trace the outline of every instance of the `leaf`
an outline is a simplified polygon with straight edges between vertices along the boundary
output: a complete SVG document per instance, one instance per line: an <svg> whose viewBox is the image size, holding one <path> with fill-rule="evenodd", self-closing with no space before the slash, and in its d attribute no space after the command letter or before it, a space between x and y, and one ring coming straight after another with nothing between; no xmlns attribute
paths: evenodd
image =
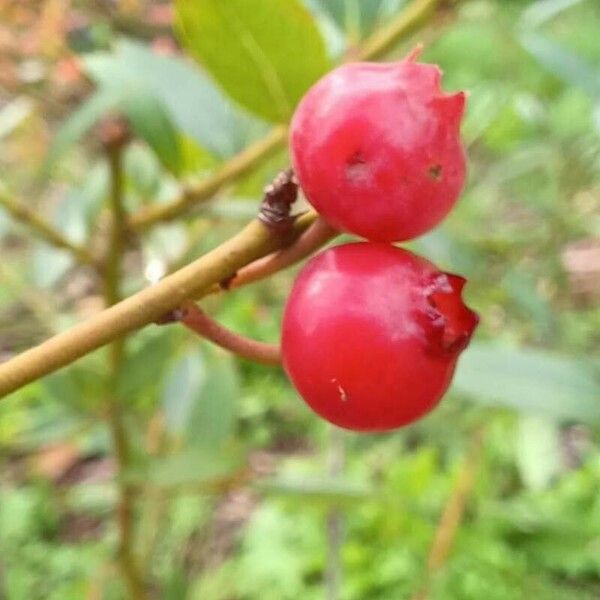
<svg viewBox="0 0 600 600"><path fill-rule="evenodd" d="M41 242L34 242L31 258L32 263L31 268L32 279L34 284L41 288L50 288L58 282L73 265L73 257L66 250L50 247L46 244Z"/></svg>
<svg viewBox="0 0 600 600"><path fill-rule="evenodd" d="M597 133L600 134L600 103L594 107L593 112L593 122Z"/></svg>
<svg viewBox="0 0 600 600"><path fill-rule="evenodd" d="M517 442L517 464L524 483L528 488L535 490L541 490L547 487L560 468L561 463L560 430L558 426L553 420L543 417L528 415L524 415L519 418Z"/></svg>
<svg viewBox="0 0 600 600"><path fill-rule="evenodd" d="M153 150L163 165L171 172L176 175L180 174L182 163L182 155L177 133L167 113L159 100L153 97L146 89L142 88L133 93L128 93L123 102L123 109L133 129Z"/></svg>
<svg viewBox="0 0 600 600"><path fill-rule="evenodd" d="M199 400L194 406L191 412L187 429L187 436L191 445L200 448L213 449L221 447L232 434L235 423L235 404L240 392L239 387L239 380L233 361L228 357L213 357L207 360L205 377L200 390Z"/></svg>
<svg viewBox="0 0 600 600"><path fill-rule="evenodd" d="M105 384L102 372L97 369L93 361L88 360L78 364L71 365L66 369L54 373L42 380L42 385L46 394L60 403L71 408L88 410L90 406L96 406L102 398L105 391Z"/></svg>
<svg viewBox="0 0 600 600"><path fill-rule="evenodd" d="M8 136L30 117L34 111L34 101L25 96L19 96L5 105L0 110L0 140Z"/></svg>
<svg viewBox="0 0 600 600"><path fill-rule="evenodd" d="M523 26L528 27L538 27L562 12L580 3L583 0L538 0L530 5L523 13L521 19Z"/></svg>
<svg viewBox="0 0 600 600"><path fill-rule="evenodd" d="M66 238L81 244L85 244L87 232L86 211L87 207L83 200L82 195L78 189L74 188L67 192L59 202L52 217L52 221L55 227L64 234Z"/></svg>
<svg viewBox="0 0 600 600"><path fill-rule="evenodd" d="M369 486L359 483L339 478L334 479L328 478L311 478L293 479L288 477L268 480L258 484L258 488L264 491L281 495L310 498L311 500L323 502L341 502L361 500L372 496L374 492Z"/></svg>
<svg viewBox="0 0 600 600"><path fill-rule="evenodd" d="M42 169L43 176L47 176L58 160L63 157L66 152L104 116L117 107L124 95L123 90L115 89L102 89L98 91L75 111L72 115L62 126L54 138Z"/></svg>
<svg viewBox="0 0 600 600"><path fill-rule="evenodd" d="M583 60L539 33L532 31L528 31L520 34L520 40L523 47L556 76L568 83L581 88L595 99L600 98L600 73Z"/></svg>
<svg viewBox="0 0 600 600"><path fill-rule="evenodd" d="M230 96L248 109L270 121L287 121L299 100L313 83L330 68L323 40L311 15L297 0L257 0L250 2L243 0L176 0L178 26L183 42Z"/></svg>
<svg viewBox="0 0 600 600"><path fill-rule="evenodd" d="M195 350L184 355L174 364L165 380L162 397L162 402L165 413L167 429L175 433L180 433L184 430L193 405L198 401L201 387L206 375L203 357L199 351Z"/></svg>
<svg viewBox="0 0 600 600"><path fill-rule="evenodd" d="M213 155L220 158L228 158L243 149L252 137L259 135L264 128L262 124L238 110L202 71L180 58L155 55L146 45L123 38L117 43L113 52L96 53L86 57L83 62L87 73L100 87L142 86L157 99L161 101L177 128Z"/></svg>
<svg viewBox="0 0 600 600"><path fill-rule="evenodd" d="M600 421L600 381L592 366L583 361L538 350L481 344L472 344L459 361L454 382L455 389L482 404L503 406L535 414L544 415L560 421L568 420L585 421Z"/></svg>
<svg viewBox="0 0 600 600"><path fill-rule="evenodd" d="M157 380L163 375L165 368L165 357L169 356L172 338L170 332L166 331L151 337L136 349L128 352L125 363L120 370L117 385L117 396L127 399L132 395L138 395L149 387L155 389Z"/></svg>
<svg viewBox="0 0 600 600"><path fill-rule="evenodd" d="M154 198L160 187L160 167L155 155L151 152L143 144L131 144L126 148L125 159L125 168L131 182L132 187L138 194L144 198Z"/></svg>
<svg viewBox="0 0 600 600"><path fill-rule="evenodd" d="M191 450L152 461L149 471L143 475L143 481L166 487L189 485L209 485L220 481L228 477L241 467L240 456L231 453Z"/></svg>
<svg viewBox="0 0 600 600"><path fill-rule="evenodd" d="M348 46L348 42L340 25L337 23L325 4L319 0L306 0L307 8L311 11L325 44L328 56L335 60L340 59Z"/></svg>
<svg viewBox="0 0 600 600"><path fill-rule="evenodd" d="M327 11L349 38L355 42L369 34L382 19L388 19L406 3L402 0L319 0L323 8Z"/></svg>

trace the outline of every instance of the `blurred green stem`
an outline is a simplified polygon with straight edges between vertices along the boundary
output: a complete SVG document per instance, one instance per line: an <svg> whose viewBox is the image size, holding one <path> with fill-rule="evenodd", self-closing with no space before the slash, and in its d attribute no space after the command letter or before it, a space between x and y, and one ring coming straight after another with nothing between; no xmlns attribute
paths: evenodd
<svg viewBox="0 0 600 600"><path fill-rule="evenodd" d="M319 217L298 239L288 246L274 253L260 259L239 270L233 279L225 286L228 290L240 287L268 277L294 264L307 257L326 243L341 233L329 225L323 218Z"/></svg>
<svg viewBox="0 0 600 600"><path fill-rule="evenodd" d="M11 197L0 190L0 204L11 216L14 219L34 232L38 238L57 248L65 250L71 254L79 263L86 264L94 264L94 259L91 253L84 247L76 244L70 241L57 229L40 216L37 212L24 204L15 200Z"/></svg>
<svg viewBox="0 0 600 600"><path fill-rule="evenodd" d="M0 365L0 399L28 384L73 362L84 355L140 328L155 322L190 298L201 298L244 266L284 245L289 236L276 235L258 219L254 219L240 232L219 246L185 267L85 321ZM316 220L316 213L311 211L296 220L291 236L297 236Z"/></svg>
<svg viewBox="0 0 600 600"><path fill-rule="evenodd" d="M121 368L125 358L125 338L119 337L108 346L107 407L108 423L112 438L117 469L117 481L119 492L116 514L119 534L119 566L128 588L130 597L134 600L141 600L145 597L143 580L136 562L132 537L133 529L134 491L124 480L124 475L129 464L130 450L123 420L122 403L117 391ZM110 201L111 221L107 252L103 274L105 306L109 307L120 301L120 295L126 216L123 204L123 191L122 144L116 144L106 148L110 168L111 184Z"/></svg>
<svg viewBox="0 0 600 600"><path fill-rule="evenodd" d="M411 600L426 600L428 595L431 582L436 573L443 567L447 560L455 537L464 515L470 495L475 483L475 474L481 455L484 433L483 428L477 428L472 435L469 447L463 462L457 474L456 481L440 517L428 557L425 581L421 589L416 592Z"/></svg>
<svg viewBox="0 0 600 600"><path fill-rule="evenodd" d="M343 515L339 506L332 506L327 515L327 558L325 578L326 600L340 600L341 594L343 569L341 558L341 549L343 541ZM344 469L345 457L345 446L344 431L332 425L330 431L328 449L328 473L332 480L340 477Z"/></svg>

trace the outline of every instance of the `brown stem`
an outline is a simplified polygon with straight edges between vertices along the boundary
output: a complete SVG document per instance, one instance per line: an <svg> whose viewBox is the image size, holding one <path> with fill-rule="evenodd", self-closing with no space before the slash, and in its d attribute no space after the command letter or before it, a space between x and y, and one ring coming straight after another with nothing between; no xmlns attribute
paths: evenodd
<svg viewBox="0 0 600 600"><path fill-rule="evenodd" d="M43 376L55 371L92 351L156 320L179 306L186 299L199 297L249 263L283 246L286 240L276 236L256 219L241 232L214 250L156 284L105 310L94 317L0 365L0 398ZM176 217L189 209L197 201L209 198L225 184L251 169L286 139L286 127L280 127L223 166L222 170L190 192L189 190L170 203L150 208L132 217L128 224L135 229L143 229L156 222ZM362 59L370 59L380 55L406 33L411 31L430 13L431 7L442 5L432 0L414 0L389 27L385 37L376 34L365 43L365 49L361 54ZM307 221L298 219L295 224L295 230Z"/></svg>
<svg viewBox="0 0 600 600"><path fill-rule="evenodd" d="M427 564L427 572L425 582L422 588L413 596L412 600L426 600L431 579L435 574L445 563L448 557L455 537L465 512L468 500L475 483L475 473L480 457L483 441L483 429L477 429L473 435L469 449L457 477L455 485L442 512L429 554Z"/></svg>
<svg viewBox="0 0 600 600"><path fill-rule="evenodd" d="M129 464L130 452L127 436L123 421L121 400L116 393L122 365L125 359L125 339L121 337L113 341L108 347L109 372L107 379L107 410L108 424L111 434L117 466L117 479L119 494L117 506L117 520L119 535L119 565L130 595L133 600L143 600L145 596L143 580L136 562L132 539L134 503L133 489L124 480L124 474ZM108 308L120 300L120 293L124 247L125 222L126 216L123 204L123 191L122 144L107 145L107 155L110 167L111 183L110 205L111 213L111 223L107 255L103 275L105 304Z"/></svg>
<svg viewBox="0 0 600 600"><path fill-rule="evenodd" d="M264 364L273 365L281 365L281 354L279 345L265 343L245 337L231 331L213 320L200 309L194 302L188 301L183 304L179 321L189 329L219 346L243 358Z"/></svg>
<svg viewBox="0 0 600 600"><path fill-rule="evenodd" d="M77 245L63 236L61 232L41 217L38 213L22 203L17 201L0 191L0 203L9 214L16 220L33 231L40 239L53 246L68 251L80 264L93 264L94 260L93 256L85 247Z"/></svg>
<svg viewBox="0 0 600 600"><path fill-rule="evenodd" d="M131 296L85 321L0 365L0 398L5 396L31 382L57 370L98 348L142 327L155 322L190 298L199 298L244 266L282 246L284 241L280 236L274 235L267 227L257 220L253 220L241 231L218 247L176 272L166 277L159 282ZM316 213L310 212L295 221L293 232L297 234L311 224L316 217Z"/></svg>
<svg viewBox="0 0 600 600"><path fill-rule="evenodd" d="M243 268L230 281L224 282L223 287L227 289L234 289L265 278L294 264L305 258L340 233L330 226L323 218L319 217L298 239L289 246L283 249L257 260Z"/></svg>

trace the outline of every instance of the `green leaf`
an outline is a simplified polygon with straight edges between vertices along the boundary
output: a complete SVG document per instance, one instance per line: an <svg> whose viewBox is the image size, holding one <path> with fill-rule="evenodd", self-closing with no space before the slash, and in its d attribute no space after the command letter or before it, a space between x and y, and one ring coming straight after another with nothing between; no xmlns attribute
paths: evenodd
<svg viewBox="0 0 600 600"><path fill-rule="evenodd" d="M58 283L58 282L73 265L73 257L66 250L50 247L46 243L36 241L33 245L33 251L31 254L31 275L34 284L41 288L50 288Z"/></svg>
<svg viewBox="0 0 600 600"><path fill-rule="evenodd" d="M256 0L252 2L245 0L176 0L178 25L183 42L231 97L258 115L272 121L287 121L299 100L313 83L330 68L323 40L311 15L297 0Z"/></svg>
<svg viewBox="0 0 600 600"><path fill-rule="evenodd" d="M116 108L123 99L124 91L115 88L111 89L101 89L78 108L62 126L54 138L42 169L42 174L46 176L56 163L85 134L103 117Z"/></svg>
<svg viewBox="0 0 600 600"><path fill-rule="evenodd" d="M538 0L530 5L523 13L521 19L522 24L527 27L538 27L556 16L562 12L582 2L582 0Z"/></svg>
<svg viewBox="0 0 600 600"><path fill-rule="evenodd" d="M125 159L125 168L131 181L132 187L142 198L147 199L154 198L160 189L161 179L161 171L160 166L156 157L148 148L141 144L131 144L126 148Z"/></svg>
<svg viewBox="0 0 600 600"><path fill-rule="evenodd" d="M238 455L229 453L191 450L152 461L148 472L143 475L144 482L149 482L161 486L169 487L191 485L210 485L230 476L233 472L240 468L241 463Z"/></svg>
<svg viewBox="0 0 600 600"><path fill-rule="evenodd" d="M522 46L553 74L568 83L581 88L595 99L600 99L600 73L582 59L567 50L539 33L532 31L528 31L521 34L520 39Z"/></svg>
<svg viewBox="0 0 600 600"><path fill-rule="evenodd" d="M162 103L178 128L210 153L220 158L228 158L244 148L250 139L262 131L262 124L239 111L201 70L179 58L155 55L146 45L122 38L116 45L114 51L91 54L84 59L85 72L102 88L141 86Z"/></svg>
<svg viewBox="0 0 600 600"><path fill-rule="evenodd" d="M598 104L594 107L593 114L593 122L596 130L599 135L600 133L600 104Z"/></svg>
<svg viewBox="0 0 600 600"><path fill-rule="evenodd" d="M238 375L234 363L228 356L207 358L206 371L206 376L201 386L199 400L192 408L187 427L187 436L189 443L195 447L208 449L221 447L233 433L235 422L235 404L240 392Z"/></svg>
<svg viewBox="0 0 600 600"><path fill-rule="evenodd" d="M503 346L480 344L472 344L459 361L454 382L456 390L483 404L503 406L535 414L546 415L557 420L600 421L600 381L592 366L583 361L532 349L520 349Z"/></svg>
<svg viewBox="0 0 600 600"><path fill-rule="evenodd" d="M75 409L87 409L98 404L105 392L105 386L102 372L97 369L94 361L89 359L78 364L71 365L66 369L54 373L42 380L42 385L46 394L58 402Z"/></svg>
<svg viewBox="0 0 600 600"><path fill-rule="evenodd" d="M559 470L561 463L560 430L558 425L552 420L543 417L528 415L522 415L519 420L517 443L517 464L524 483L529 489L538 490L545 489Z"/></svg>
<svg viewBox="0 0 600 600"><path fill-rule="evenodd" d="M180 433L184 430L192 408L199 398L202 384L206 376L206 371L202 354L196 350L184 355L173 365L165 380L162 397L163 408L164 408L167 427L171 432Z"/></svg>
<svg viewBox="0 0 600 600"><path fill-rule="evenodd" d="M182 164L182 155L177 133L168 115L160 101L151 95L148 90L143 88L128 94L123 101L123 109L134 131L141 138L152 148L163 165L171 172L176 175L180 173Z"/></svg>
<svg viewBox="0 0 600 600"><path fill-rule="evenodd" d="M365 37L376 27L379 22L387 20L400 10L402 6L406 4L405 0L319 0L319 2L351 40L355 42Z"/></svg>
<svg viewBox="0 0 600 600"><path fill-rule="evenodd" d="M156 382L163 374L165 370L165 357L168 357L171 349L172 338L169 331L164 331L145 340L142 344L128 352L124 364L120 370L117 385L118 396L128 399L132 395L138 395L149 388L156 389Z"/></svg>
<svg viewBox="0 0 600 600"><path fill-rule="evenodd" d="M260 482L257 486L260 490L280 495L309 498L314 501L323 502L344 502L362 500L373 495L373 490L367 485L339 478L334 479L328 478L310 478L294 479L287 477Z"/></svg>

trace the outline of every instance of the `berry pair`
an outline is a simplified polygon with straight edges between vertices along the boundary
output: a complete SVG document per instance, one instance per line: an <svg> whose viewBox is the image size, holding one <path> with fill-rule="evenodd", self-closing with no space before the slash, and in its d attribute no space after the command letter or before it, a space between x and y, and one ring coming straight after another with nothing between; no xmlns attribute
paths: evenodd
<svg viewBox="0 0 600 600"><path fill-rule="evenodd" d="M284 367L302 397L313 410L332 423L352 430L383 431L411 423L435 407L449 386L459 354L466 347L479 319L460 299L465 279L442 272L426 260L388 243L416 237L437 225L454 206L465 180L465 162L459 131L465 100L464 93L445 95L440 88L441 72L437 66L416 63L417 51L399 63L387 64L358 63L341 66L316 83L299 104L291 126L291 151L297 178L308 200L331 225L371 241L334 247L317 255L305 266L295 283L286 306L283 323L282 348Z"/></svg>

